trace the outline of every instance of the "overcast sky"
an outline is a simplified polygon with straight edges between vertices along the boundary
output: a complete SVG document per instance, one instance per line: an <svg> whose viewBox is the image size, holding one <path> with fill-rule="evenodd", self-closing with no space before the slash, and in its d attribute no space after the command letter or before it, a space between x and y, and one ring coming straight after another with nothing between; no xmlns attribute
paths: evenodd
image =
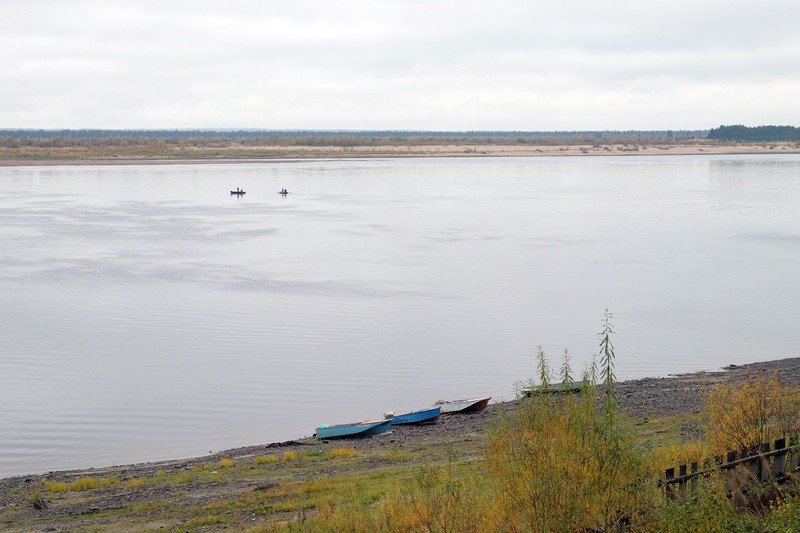
<svg viewBox="0 0 800 533"><path fill-rule="evenodd" d="M451 1L447 0L191 1L3 0L0 6L0 128L232 128L496 130L706 129L724 124L800 124L800 2L796 0L572 0Z"/></svg>

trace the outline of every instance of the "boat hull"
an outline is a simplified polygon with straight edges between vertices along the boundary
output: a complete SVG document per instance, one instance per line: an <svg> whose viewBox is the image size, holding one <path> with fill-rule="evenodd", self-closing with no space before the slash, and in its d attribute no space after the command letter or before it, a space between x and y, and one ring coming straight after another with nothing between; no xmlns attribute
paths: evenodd
<svg viewBox="0 0 800 533"><path fill-rule="evenodd" d="M391 420L379 420L377 421L369 421L356 423L333 425L335 426L321 426L316 429L316 438L321 440L324 439L349 438L357 438L384 433L391 427Z"/></svg>
<svg viewBox="0 0 800 533"><path fill-rule="evenodd" d="M574 381L567 383L554 383L550 384L546 387L536 386L521 390L523 395L529 397L535 394L553 394L576 393L580 392L583 387L583 381Z"/></svg>
<svg viewBox="0 0 800 533"><path fill-rule="evenodd" d="M439 420L441 413L441 407L438 406L430 409L421 410L394 416L389 419L392 425L417 424L431 424L435 423Z"/></svg>
<svg viewBox="0 0 800 533"><path fill-rule="evenodd" d="M442 414L471 413L482 411L487 407L491 397L479 397L460 400L445 401L437 402L440 405Z"/></svg>

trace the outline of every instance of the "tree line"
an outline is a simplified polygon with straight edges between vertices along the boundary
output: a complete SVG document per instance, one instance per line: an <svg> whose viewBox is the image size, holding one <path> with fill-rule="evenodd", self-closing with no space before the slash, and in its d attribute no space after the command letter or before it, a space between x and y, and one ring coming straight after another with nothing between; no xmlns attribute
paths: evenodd
<svg viewBox="0 0 800 533"><path fill-rule="evenodd" d="M784 126L766 125L753 127L749 127L742 125L731 125L729 126L722 126L709 130L708 138L713 140L730 141L754 142L767 141L793 141L800 140L800 128L792 126Z"/></svg>

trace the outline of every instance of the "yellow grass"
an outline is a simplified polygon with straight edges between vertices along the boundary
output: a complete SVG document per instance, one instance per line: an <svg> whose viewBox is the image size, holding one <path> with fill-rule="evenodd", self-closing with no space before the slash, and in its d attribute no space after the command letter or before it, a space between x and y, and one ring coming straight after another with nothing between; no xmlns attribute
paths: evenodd
<svg viewBox="0 0 800 533"><path fill-rule="evenodd" d="M254 459L254 464L258 465L265 464L274 463L279 461L279 457L276 455L271 454L259 456Z"/></svg>
<svg viewBox="0 0 800 533"><path fill-rule="evenodd" d="M138 488L146 485L147 481L147 477L140 477L138 478L133 478L129 480L125 483L126 488L132 489L133 488Z"/></svg>
<svg viewBox="0 0 800 533"><path fill-rule="evenodd" d="M85 491L100 488L105 488L110 486L120 484L119 478L115 476L103 479L96 479L89 476L85 476L68 483L61 481L53 481L45 480L44 484L47 489L53 492L80 491Z"/></svg>
<svg viewBox="0 0 800 533"><path fill-rule="evenodd" d="M328 458L351 457L356 457L360 454L353 448L336 448L331 450L327 454Z"/></svg>

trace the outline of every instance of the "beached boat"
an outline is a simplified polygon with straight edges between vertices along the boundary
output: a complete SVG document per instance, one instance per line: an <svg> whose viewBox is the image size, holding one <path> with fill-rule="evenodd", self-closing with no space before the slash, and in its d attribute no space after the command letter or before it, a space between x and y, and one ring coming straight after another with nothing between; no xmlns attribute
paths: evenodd
<svg viewBox="0 0 800 533"><path fill-rule="evenodd" d="M521 390L523 395L529 397L535 394L547 394L570 393L575 393L580 392L583 386L583 381L573 381L566 383L556 383L548 384L546 388L539 385Z"/></svg>
<svg viewBox="0 0 800 533"><path fill-rule="evenodd" d="M329 426L324 424L318 427L315 434L317 439L351 438L362 437L380 434L385 432L390 428L391 420L374 420L372 421L356 422Z"/></svg>
<svg viewBox="0 0 800 533"><path fill-rule="evenodd" d="M437 401L435 404L441 407L441 414L466 413L472 413L480 411L486 408L491 397L477 397L467 399L446 401L442 400Z"/></svg>
<svg viewBox="0 0 800 533"><path fill-rule="evenodd" d="M235 191L231 190L230 193L232 195L238 195L240 196L245 194L247 193L243 190L238 190L238 189Z"/></svg>
<svg viewBox="0 0 800 533"><path fill-rule="evenodd" d="M411 412L399 415L395 415L390 412L385 415L387 419L391 421L391 425L414 424L432 424L437 422L441 414L441 406L438 406L430 408Z"/></svg>

